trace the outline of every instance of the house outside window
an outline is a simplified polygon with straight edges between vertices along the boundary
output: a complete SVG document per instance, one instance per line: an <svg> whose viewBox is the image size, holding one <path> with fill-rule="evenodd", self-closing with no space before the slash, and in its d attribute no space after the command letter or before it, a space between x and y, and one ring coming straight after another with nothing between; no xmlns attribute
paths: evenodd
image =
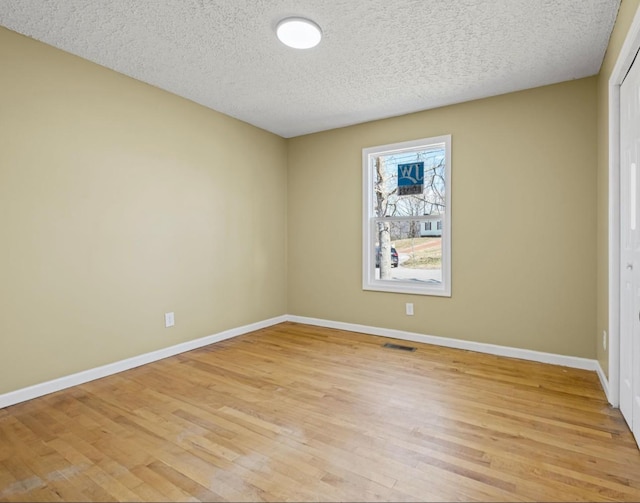
<svg viewBox="0 0 640 503"><path fill-rule="evenodd" d="M442 296L451 296L451 135L372 147L363 149L363 289L379 291Z"/></svg>

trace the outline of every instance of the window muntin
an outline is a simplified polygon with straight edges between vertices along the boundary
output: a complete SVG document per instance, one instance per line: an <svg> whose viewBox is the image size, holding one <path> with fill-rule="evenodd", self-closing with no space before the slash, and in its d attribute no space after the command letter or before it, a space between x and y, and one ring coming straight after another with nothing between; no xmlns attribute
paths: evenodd
<svg viewBox="0 0 640 503"><path fill-rule="evenodd" d="M363 217L363 289L428 295L451 296L451 136L438 137L363 149L364 210ZM392 248L397 254L397 258L392 256Z"/></svg>

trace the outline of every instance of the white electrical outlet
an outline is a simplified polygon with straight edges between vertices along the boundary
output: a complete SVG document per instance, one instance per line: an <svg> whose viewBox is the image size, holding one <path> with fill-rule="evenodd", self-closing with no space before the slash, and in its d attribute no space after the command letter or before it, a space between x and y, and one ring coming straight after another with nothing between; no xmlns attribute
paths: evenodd
<svg viewBox="0 0 640 503"><path fill-rule="evenodd" d="M414 314L414 308L413 303L406 303L406 315L411 316L415 315Z"/></svg>
<svg viewBox="0 0 640 503"><path fill-rule="evenodd" d="M607 349L607 332L605 331L603 331L603 347L606 352Z"/></svg>
<svg viewBox="0 0 640 503"><path fill-rule="evenodd" d="M174 312L169 312L171 313L165 313L165 327L171 327L175 325L175 321Z"/></svg>

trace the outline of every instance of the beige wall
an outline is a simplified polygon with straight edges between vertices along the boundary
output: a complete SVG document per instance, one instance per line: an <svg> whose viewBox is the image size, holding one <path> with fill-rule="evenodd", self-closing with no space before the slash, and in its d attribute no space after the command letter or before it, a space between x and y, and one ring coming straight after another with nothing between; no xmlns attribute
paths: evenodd
<svg viewBox="0 0 640 503"><path fill-rule="evenodd" d="M297 138L289 142L289 313L300 315L589 358L597 356L593 337L596 315L596 77L565 83ZM371 146L451 133L452 137L453 202L453 241L452 298L366 292L361 289L361 149ZM404 302L414 302L415 317L404 316Z"/></svg>
<svg viewBox="0 0 640 503"><path fill-rule="evenodd" d="M0 307L0 393L286 313L286 140L4 29L0 29ZM177 326L165 330L163 313L174 310Z"/></svg>
<svg viewBox="0 0 640 503"><path fill-rule="evenodd" d="M608 112L608 82L628 31L640 4L640 0L622 0L617 19L601 69L598 79L598 145L597 212L597 249L598 257L597 280L597 324L595 333L597 352L597 359L608 376L608 351L609 347L605 350L602 343L602 333L608 329L609 318L608 313L608 304L609 300L608 291L608 210L609 206L608 185Z"/></svg>

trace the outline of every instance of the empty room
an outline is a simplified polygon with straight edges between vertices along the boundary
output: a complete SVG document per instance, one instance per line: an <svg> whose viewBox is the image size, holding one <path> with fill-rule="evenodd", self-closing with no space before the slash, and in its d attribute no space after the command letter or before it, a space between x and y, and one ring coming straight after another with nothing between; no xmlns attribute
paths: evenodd
<svg viewBox="0 0 640 503"><path fill-rule="evenodd" d="M640 501L640 175L640 0L1 0L0 13L0 501Z"/></svg>

